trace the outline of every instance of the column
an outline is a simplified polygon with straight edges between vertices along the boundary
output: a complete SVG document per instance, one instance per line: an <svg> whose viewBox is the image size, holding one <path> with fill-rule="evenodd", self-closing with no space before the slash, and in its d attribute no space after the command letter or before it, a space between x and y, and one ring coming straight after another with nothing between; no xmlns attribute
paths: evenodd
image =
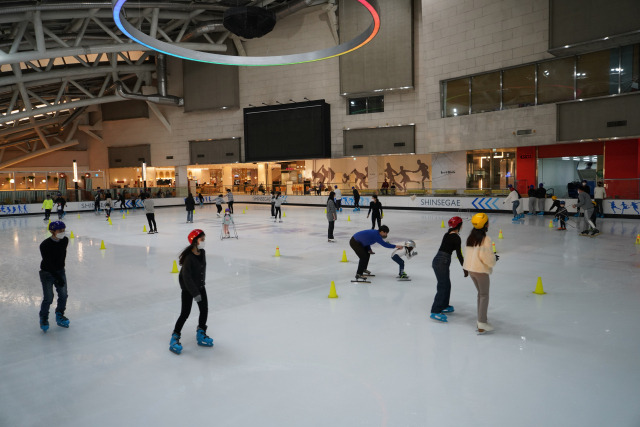
<svg viewBox="0 0 640 427"><path fill-rule="evenodd" d="M175 166L174 169L175 173L176 193L176 197L186 197L188 194L188 177L187 166Z"/></svg>
<svg viewBox="0 0 640 427"><path fill-rule="evenodd" d="M223 165L223 175L222 175L224 190L223 195L226 191L226 189L230 189L233 191L232 186L233 188L234 179L232 171L232 166L230 165Z"/></svg>

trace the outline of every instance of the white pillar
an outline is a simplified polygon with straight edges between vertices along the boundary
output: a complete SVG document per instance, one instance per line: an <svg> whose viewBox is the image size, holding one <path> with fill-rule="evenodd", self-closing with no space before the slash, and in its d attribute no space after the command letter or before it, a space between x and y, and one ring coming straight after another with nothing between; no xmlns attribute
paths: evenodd
<svg viewBox="0 0 640 427"><path fill-rule="evenodd" d="M267 170L268 164L263 163L259 163L258 166L258 185L263 184L266 189L267 185Z"/></svg>
<svg viewBox="0 0 640 427"><path fill-rule="evenodd" d="M234 181L234 179L232 171L232 166L223 165L223 173L222 177L224 189L226 192L226 189L231 189L233 192L232 188Z"/></svg>
<svg viewBox="0 0 640 427"><path fill-rule="evenodd" d="M177 166L173 168L175 172L176 194L177 197L186 197L188 193L188 177L187 166Z"/></svg>

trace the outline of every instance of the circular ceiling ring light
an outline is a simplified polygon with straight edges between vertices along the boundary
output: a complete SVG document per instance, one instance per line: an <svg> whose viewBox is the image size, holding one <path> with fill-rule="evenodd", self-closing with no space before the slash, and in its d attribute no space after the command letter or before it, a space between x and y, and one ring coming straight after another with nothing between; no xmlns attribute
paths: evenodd
<svg viewBox="0 0 640 427"><path fill-rule="evenodd" d="M366 30L349 41L330 48L303 53L277 56L241 56L221 55L189 49L161 41L141 32L128 22L122 15L122 9L127 0L112 0L114 21L120 30L132 40L155 51L183 59L215 64L243 66L264 66L289 65L317 61L336 57L354 51L370 42L379 32L380 24L380 15L377 0L356 0L368 10L371 15L373 21Z"/></svg>

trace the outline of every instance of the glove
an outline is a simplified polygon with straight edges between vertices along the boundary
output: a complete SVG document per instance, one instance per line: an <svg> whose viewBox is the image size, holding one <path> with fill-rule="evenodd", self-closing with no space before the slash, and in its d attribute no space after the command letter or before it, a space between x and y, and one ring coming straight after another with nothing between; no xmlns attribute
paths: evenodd
<svg viewBox="0 0 640 427"><path fill-rule="evenodd" d="M202 297L200 294L194 298L195 302L198 303L202 301Z"/></svg>
<svg viewBox="0 0 640 427"><path fill-rule="evenodd" d="M464 275L464 277L468 277L469 274L467 270L465 269L463 269Z"/></svg>
<svg viewBox="0 0 640 427"><path fill-rule="evenodd" d="M495 254L496 260L497 262L499 259L499 255Z"/></svg>
<svg viewBox="0 0 640 427"><path fill-rule="evenodd" d="M414 251L412 254L412 256L414 256L418 255L418 252Z"/></svg>

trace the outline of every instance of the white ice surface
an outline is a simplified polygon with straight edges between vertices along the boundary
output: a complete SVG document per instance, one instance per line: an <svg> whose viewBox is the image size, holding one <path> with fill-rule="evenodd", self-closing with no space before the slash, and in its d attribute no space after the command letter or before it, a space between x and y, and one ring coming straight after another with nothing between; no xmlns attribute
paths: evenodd
<svg viewBox="0 0 640 427"><path fill-rule="evenodd" d="M186 224L184 208L157 209L158 236L141 233L147 219L140 209L125 219L115 210L112 226L93 214L66 216L67 229L76 233L68 248L67 262L69 330L55 326L52 310L50 331L44 335L37 326L42 293L38 277L40 242L46 237L44 222L37 216L0 219L1 268L0 285L0 426L174 426L179 425L256 426L581 426L640 427L640 245L635 245L639 221L599 219L602 235L594 239L579 236L573 227L565 232L548 229L549 218L527 217L525 224L512 224L509 215L491 215L490 233L501 256L492 276L489 318L497 330L489 336L475 334L476 292L470 279L465 279L455 257L451 263L453 313L445 325L427 319L435 292L435 278L430 264L445 231L439 226L453 214L387 211L383 221L391 228L389 242L415 239L419 255L405 265L412 282L396 282L397 269L388 249L375 246L369 269L378 274L371 285L350 283L358 260L347 244L352 233L369 227L365 212L342 212L336 225L337 244L327 243L324 208L285 207L284 223L271 223L267 206L250 205L246 215L237 204L235 217L240 239L219 241L220 224L212 206L196 209L195 224ZM167 345L180 308L180 289L171 268L192 227L207 231L207 288L210 302L209 335L216 341L213 348L197 347L195 337L198 310L195 304L183 332L181 356L170 353ZM531 294L540 275L548 295ZM332 279L336 284L339 299L327 299ZM467 220L461 235L466 238L470 228ZM345 249L350 262L339 263ZM283 256L273 257L277 246ZM107 250L98 249L103 238ZM505 239L496 238L501 228Z"/></svg>

